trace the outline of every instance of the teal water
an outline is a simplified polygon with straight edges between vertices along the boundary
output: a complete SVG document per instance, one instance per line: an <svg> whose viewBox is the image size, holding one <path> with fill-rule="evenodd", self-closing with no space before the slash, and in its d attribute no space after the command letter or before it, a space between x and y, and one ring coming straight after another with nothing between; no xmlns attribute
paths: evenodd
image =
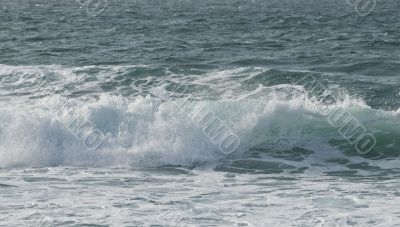
<svg viewBox="0 0 400 227"><path fill-rule="evenodd" d="M259 1L229 0L181 1L173 0L97 1L100 5L83 1L0 1L0 201L0 225L13 226L395 226L400 223L397 211L400 137L399 110L400 32L399 1L377 1L370 15L351 5L351 1L277 0Z"/></svg>

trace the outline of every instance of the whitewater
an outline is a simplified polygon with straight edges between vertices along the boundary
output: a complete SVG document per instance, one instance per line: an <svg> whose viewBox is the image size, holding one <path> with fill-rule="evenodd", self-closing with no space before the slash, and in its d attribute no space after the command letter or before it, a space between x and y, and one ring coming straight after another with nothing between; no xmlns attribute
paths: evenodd
<svg viewBox="0 0 400 227"><path fill-rule="evenodd" d="M0 226L72 226L267 226L399 226L399 208L400 90L399 1L287 0L250 1L232 0L176 1L172 0L60 1L0 1Z"/></svg>
<svg viewBox="0 0 400 227"><path fill-rule="evenodd" d="M321 100L315 92L297 82L309 76L311 72L297 72L285 79L288 83L276 82L274 76L282 71L258 67L247 67L209 72L205 75L191 75L189 79L170 72L161 78L143 75L140 83L127 83L122 90L132 89L139 93L126 95L114 90L100 92L104 81L110 83L128 72L155 70L150 66L101 66L65 67L56 65L22 66L1 65L3 79L1 85L5 102L1 107L0 147L2 174L2 190L14 196L24 193L17 216L4 219L7 225L47 226L70 225L101 222L111 226L140 225L164 225L179 226L196 225L200 222L206 225L267 226L349 226L354 219L346 215L351 209L358 224L371 222L370 216L365 214L381 208L369 206L371 200L383 207L396 206L396 200L388 201L377 195L395 193L398 161L396 151L399 128L396 122L400 111L371 108L362 98L355 98L336 86L326 88L335 92L337 100ZM329 122L327 113L341 107L369 128L377 139L377 144L371 152L362 156ZM241 140L239 146L227 154L205 132L206 126L199 123L207 117L199 115L199 109L205 108ZM374 221L375 225L385 226L389 223L396 223L396 218L378 215ZM88 141L79 136L85 130L97 130L99 138ZM301 203L302 209L294 207L285 212L277 207ZM390 185L382 188L371 179L382 179ZM71 219L64 216L70 207L75 210ZM3 197L4 207L12 206L9 198ZM81 217L75 215L88 210L92 211ZM37 200L27 207L23 202ZM25 94L15 99L15 93ZM265 220L265 212L272 212ZM201 214L202 219L191 219ZM90 128L83 127L90 121ZM104 199L96 199L103 193Z"/></svg>

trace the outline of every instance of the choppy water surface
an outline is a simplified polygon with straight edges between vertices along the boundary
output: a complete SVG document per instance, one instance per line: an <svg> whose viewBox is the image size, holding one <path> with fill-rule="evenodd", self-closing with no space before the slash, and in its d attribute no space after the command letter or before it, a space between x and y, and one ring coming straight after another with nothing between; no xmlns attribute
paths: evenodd
<svg viewBox="0 0 400 227"><path fill-rule="evenodd" d="M0 225L6 226L396 226L400 224L398 208L400 129L399 118L400 22L398 16L400 6L398 1L377 1L370 15L345 0L327 1L284 0L253 1L229 0L216 1L126 0L108 1L104 7L79 1L0 1ZM350 123L357 125L360 131L352 133ZM337 112L343 113L347 120L341 119ZM210 122L222 127L213 128Z"/></svg>

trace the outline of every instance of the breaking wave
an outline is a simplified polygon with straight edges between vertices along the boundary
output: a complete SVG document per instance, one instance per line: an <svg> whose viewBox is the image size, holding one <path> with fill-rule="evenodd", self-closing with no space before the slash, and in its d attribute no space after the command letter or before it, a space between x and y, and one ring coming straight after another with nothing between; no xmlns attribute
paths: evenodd
<svg viewBox="0 0 400 227"><path fill-rule="evenodd" d="M178 166L217 166L221 163L243 161L240 165L246 166L245 160L260 160L284 163L283 168L338 165L338 160L361 162L379 166L387 165L392 157L398 156L400 128L398 124L399 111L388 111L371 108L362 99L353 98L345 93L338 93L339 99L335 102L321 102L309 93L306 87L283 82L273 83L269 79L266 84L265 71L250 72L246 69L239 69L240 73L223 71L211 73L206 77L199 77L190 84L186 81L179 81L165 73L164 77L156 80L169 82L150 86L141 95L126 95L113 92L87 92L75 97L70 93L66 95L53 90L51 95L29 97L23 101L13 101L8 92L0 108L0 167L69 165L74 166L122 166L126 167L171 165ZM364 155L358 153L354 146L333 127L326 113L339 108L350 114L372 134L376 137L376 145L372 151ZM221 83L230 88L217 96L209 97L212 87L198 89L214 80L219 82L215 84L217 90L223 87ZM97 86L101 81L80 78L72 83L88 88ZM220 126L225 127L227 135L232 135L230 143L223 144L224 135L218 135ZM167 84L183 84L184 90L171 95L172 90ZM56 84L61 89L68 89L68 84L63 79L63 84ZM144 76L140 79L150 81L157 79ZM71 74L82 69L62 71ZM206 120L217 124L215 127L205 123ZM205 108L209 112L199 115ZM58 70L53 70L51 75L56 75ZM88 137L87 133L92 133L92 138ZM85 68L90 71L99 69ZM21 80L17 86L23 86ZM148 70L143 66L142 72ZM97 145L92 148L90 143ZM237 85L234 81L241 81ZM206 118L212 116L212 120Z"/></svg>

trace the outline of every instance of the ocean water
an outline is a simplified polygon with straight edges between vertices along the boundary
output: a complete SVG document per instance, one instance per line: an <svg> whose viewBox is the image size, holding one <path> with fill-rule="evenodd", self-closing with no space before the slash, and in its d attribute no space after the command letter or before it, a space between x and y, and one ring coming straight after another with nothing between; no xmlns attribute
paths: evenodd
<svg viewBox="0 0 400 227"><path fill-rule="evenodd" d="M0 0L0 226L274 226L399 226L400 148L400 36L399 1L303 0L108 0L88 1Z"/></svg>

